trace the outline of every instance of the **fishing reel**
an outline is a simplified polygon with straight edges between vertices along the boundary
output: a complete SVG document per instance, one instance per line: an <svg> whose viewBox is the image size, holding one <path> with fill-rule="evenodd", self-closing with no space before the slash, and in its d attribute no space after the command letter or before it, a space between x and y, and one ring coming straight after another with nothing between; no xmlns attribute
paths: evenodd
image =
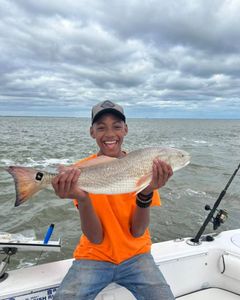
<svg viewBox="0 0 240 300"><path fill-rule="evenodd" d="M215 202L213 208L212 208L208 205L205 206L205 210L210 211L203 224L196 235L191 241L194 245L199 245L200 243L199 241L209 222L213 222L213 229L216 230L221 224L225 222L228 216L228 215L227 211L223 209L217 210L217 209L217 208L225 195L227 190L237 173L240 168L240 164L239 164L226 185ZM214 213L217 211L217 213L215 217L214 218Z"/></svg>
<svg viewBox="0 0 240 300"><path fill-rule="evenodd" d="M217 215L216 213L215 217L213 216L211 221L213 224L213 229L215 230L222 224L226 221L228 217L228 213L227 210L223 209L215 210L217 211ZM205 210L208 211L212 210L212 209L209 205L205 205Z"/></svg>
<svg viewBox="0 0 240 300"><path fill-rule="evenodd" d="M1 261L0 259L0 283L5 280L8 276L8 273L7 275L6 270L10 262L10 257L15 254L17 253L17 249L13 247L5 247L1 250L0 254L6 254L6 257Z"/></svg>

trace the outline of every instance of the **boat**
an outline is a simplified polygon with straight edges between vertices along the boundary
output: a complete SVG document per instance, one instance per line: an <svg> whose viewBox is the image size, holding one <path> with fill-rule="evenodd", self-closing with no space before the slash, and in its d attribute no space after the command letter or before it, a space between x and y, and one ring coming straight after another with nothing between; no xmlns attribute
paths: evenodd
<svg viewBox="0 0 240 300"><path fill-rule="evenodd" d="M151 251L157 265L161 270L170 286L176 299L187 300L217 299L220 300L240 300L240 229L224 231L219 234L211 234L203 236L199 242L195 243L192 238L181 238L173 240L156 243L152 245ZM43 300L52 299L63 278L67 272L72 263L73 259L68 259L10 271L6 271L0 280L0 300ZM60 251L61 245L61 241L49 242L46 246L40 242L12 245L15 243L1 243L0 248L5 249L14 249L20 251L36 250L41 251ZM96 300L132 300L136 298L125 288L113 283L108 286L97 295Z"/></svg>
<svg viewBox="0 0 240 300"><path fill-rule="evenodd" d="M217 234L215 232L205 235L203 234L208 224L212 221L214 230L218 229L220 225L226 221L227 217L227 211L223 209L218 210L219 205L236 173L240 168L240 164L219 196L212 208L206 204L205 209L209 212L205 220L197 233L194 237L176 239L152 244L151 251L156 264L161 270L171 288L176 299L185 300L240 300L240 228L232 230L223 231ZM51 241L50 239L53 228L52 223L43 241L15 240L8 240L0 241L0 249L7 255L0 263L0 300L45 300L52 299L74 259L69 259L33 266L27 268L9 271L7 269L10 257L18 251L27 251L31 250L42 251L60 251L61 247L61 240L57 241ZM97 295L96 300L133 300L136 298L127 290L113 282Z"/></svg>

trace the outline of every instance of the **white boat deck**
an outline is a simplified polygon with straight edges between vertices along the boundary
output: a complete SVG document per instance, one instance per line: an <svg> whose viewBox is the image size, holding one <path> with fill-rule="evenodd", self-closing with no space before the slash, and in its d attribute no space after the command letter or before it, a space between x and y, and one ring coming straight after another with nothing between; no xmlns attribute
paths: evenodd
<svg viewBox="0 0 240 300"><path fill-rule="evenodd" d="M240 300L240 295L235 294L231 292L226 291L221 289L215 288L208 288L210 289L203 290L190 294L176 298L176 299L183 300L216 300L214 299L221 300Z"/></svg>
<svg viewBox="0 0 240 300"><path fill-rule="evenodd" d="M188 243L189 239L173 240L155 244L152 247L152 253L158 267L159 266L171 288L177 300L240 300L240 229L230 231L222 232L211 242L204 241L196 247ZM8 271L8 278L0 283L0 300L30 300L51 299L72 263L72 259L33 266L28 268ZM112 283L103 290L97 295L96 300L135 300L134 296L126 289L114 283Z"/></svg>

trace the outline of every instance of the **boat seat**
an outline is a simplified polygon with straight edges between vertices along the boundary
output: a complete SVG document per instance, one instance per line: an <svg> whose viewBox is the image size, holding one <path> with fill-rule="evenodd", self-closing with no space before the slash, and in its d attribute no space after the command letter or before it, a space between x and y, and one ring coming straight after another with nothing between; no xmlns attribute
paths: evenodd
<svg viewBox="0 0 240 300"><path fill-rule="evenodd" d="M199 291L176 298L176 299L183 300L211 300L215 299L220 300L240 300L240 295L235 294L231 292L226 291L221 289L215 288L211 288L207 289Z"/></svg>

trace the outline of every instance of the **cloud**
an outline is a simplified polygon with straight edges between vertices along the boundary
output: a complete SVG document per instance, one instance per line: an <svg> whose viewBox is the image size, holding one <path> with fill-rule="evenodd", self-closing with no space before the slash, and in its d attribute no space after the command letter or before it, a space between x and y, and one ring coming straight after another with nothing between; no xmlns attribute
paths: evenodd
<svg viewBox="0 0 240 300"><path fill-rule="evenodd" d="M155 117L162 109L166 114L175 110L177 115L188 116L190 110L193 118L201 112L204 117L204 110L217 118L216 107L222 108L227 118L233 116L231 105L235 107L235 117L239 116L240 105L239 100L240 84L239 80L240 64L239 52L240 48L240 2L231 0L195 1L178 0L160 1L96 1L64 1L2 0L0 4L0 114L12 113L17 114L25 109L27 114L47 114L56 114L65 112L70 115L82 111L83 116L97 100L112 99L126 106L130 115L142 117L144 106L153 111Z"/></svg>

